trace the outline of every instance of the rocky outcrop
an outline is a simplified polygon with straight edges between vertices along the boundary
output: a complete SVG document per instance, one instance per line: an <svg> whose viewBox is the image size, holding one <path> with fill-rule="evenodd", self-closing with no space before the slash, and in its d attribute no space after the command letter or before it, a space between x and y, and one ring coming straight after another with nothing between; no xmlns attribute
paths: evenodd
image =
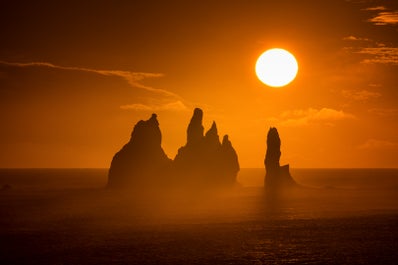
<svg viewBox="0 0 398 265"><path fill-rule="evenodd" d="M222 183L233 184L236 182L236 178L240 168L237 154L230 141L228 135L224 135L220 150L219 159L219 170L220 168L219 176L221 180Z"/></svg>
<svg viewBox="0 0 398 265"><path fill-rule="evenodd" d="M203 136L204 128L202 124L203 114L202 109L196 108L187 129L187 143L179 149L174 161L174 171L179 183L185 183L197 186L222 186L235 184L238 171L240 169L237 155L227 135L223 137L223 142L220 143L217 127L215 121L209 130Z"/></svg>
<svg viewBox="0 0 398 265"><path fill-rule="evenodd" d="M151 118L146 121L140 120L135 126L131 135L130 141L118 152L114 156L111 163L108 176L108 187L114 187L135 188L140 189L144 187L152 187L161 186L168 181L168 173L171 170L172 162L166 155L161 146L161 133L156 114L152 114Z"/></svg>
<svg viewBox="0 0 398 265"><path fill-rule="evenodd" d="M154 188L160 187L164 188L171 187L216 187L232 185L236 183L236 179L239 168L239 164L237 155L227 135L224 136L222 144L220 142L217 127L215 121L204 136L204 128L202 124L203 116L203 110L196 108L187 129L187 143L179 149L174 161L170 160L161 147L161 134L156 114L146 121L140 121L136 124L132 133L130 141L118 152L114 155L108 175L108 187L114 187L135 188L139 189Z"/></svg>
<svg viewBox="0 0 398 265"><path fill-rule="evenodd" d="M267 137L267 148L265 160L264 162L266 170L265 183L264 183L267 190L277 190L288 187L293 187L297 185L291 176L289 170L289 165L280 166L280 162L281 150L280 152L281 143L278 132L276 128L270 128Z"/></svg>

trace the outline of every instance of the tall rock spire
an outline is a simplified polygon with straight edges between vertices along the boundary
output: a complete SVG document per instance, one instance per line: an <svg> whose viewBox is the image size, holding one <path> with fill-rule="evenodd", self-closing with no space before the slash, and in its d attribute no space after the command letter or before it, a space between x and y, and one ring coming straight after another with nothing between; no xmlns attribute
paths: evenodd
<svg viewBox="0 0 398 265"><path fill-rule="evenodd" d="M277 190L284 187L291 187L296 185L296 183L291 176L289 170L289 165L280 166L280 162L281 150L280 152L281 143L278 132L276 128L270 128L268 132L267 139L267 149L265 158L264 162L266 170L266 174L264 183L267 190Z"/></svg>
<svg viewBox="0 0 398 265"><path fill-rule="evenodd" d="M201 141L203 137L204 129L204 128L202 124L203 116L203 112L200 108L195 108L194 112L187 129L187 145L195 144Z"/></svg>
<svg viewBox="0 0 398 265"><path fill-rule="evenodd" d="M210 148L215 149L219 148L221 144L219 138L217 127L217 126L214 120L211 127L206 133L205 136L206 145Z"/></svg>
<svg viewBox="0 0 398 265"><path fill-rule="evenodd" d="M237 154L230 141L228 135L224 135L220 150L221 150L220 161L220 175L223 176L223 180L227 183L234 183L238 174L240 167Z"/></svg>

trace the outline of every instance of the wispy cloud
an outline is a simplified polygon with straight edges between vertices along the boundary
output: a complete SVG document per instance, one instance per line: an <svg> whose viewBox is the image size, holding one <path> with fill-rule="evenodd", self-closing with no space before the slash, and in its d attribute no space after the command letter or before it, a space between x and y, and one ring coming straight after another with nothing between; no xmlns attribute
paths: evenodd
<svg viewBox="0 0 398 265"><path fill-rule="evenodd" d="M377 98L381 96L381 93L369 91L367 90L342 90L341 92L344 97L352 100L365 102L366 101L373 98Z"/></svg>
<svg viewBox="0 0 398 265"><path fill-rule="evenodd" d="M359 54L363 55L364 59L362 59L361 63L372 64L376 63L383 64L398 64L398 48L389 46L384 43L372 40L372 39L350 35L343 38L343 40L350 42L350 46L343 48L343 51L348 53Z"/></svg>
<svg viewBox="0 0 398 265"><path fill-rule="evenodd" d="M329 108L316 109L312 108L309 108L305 110L299 110L287 111L282 113L279 118L271 118L270 120L277 123L282 126L292 127L299 126L304 126L318 123L328 125L334 125L334 122L341 120L352 119L356 117L351 114L345 112L341 110L337 110Z"/></svg>
<svg viewBox="0 0 398 265"><path fill-rule="evenodd" d="M140 104L142 103L123 105L119 107L122 109L128 110L149 111L181 111L188 110L187 106L182 102L180 101L175 101L173 102L164 103L152 104Z"/></svg>
<svg viewBox="0 0 398 265"><path fill-rule="evenodd" d="M372 40L368 38L357 37L352 35L348 36L347 36L343 38L343 40L350 41L363 41L367 42Z"/></svg>
<svg viewBox="0 0 398 265"><path fill-rule="evenodd" d="M398 149L398 143L390 141L377 139L368 139L366 142L358 146L359 149L375 150L376 149Z"/></svg>
<svg viewBox="0 0 398 265"><path fill-rule="evenodd" d="M105 76L110 76L119 77L127 81L132 87L136 88L140 88L154 93L159 94L166 96L180 99L181 97L178 95L169 91L145 85L141 82L145 79L152 78L157 78L165 76L161 73L136 72L121 70L106 70L87 68L82 67L66 66L61 66L46 62L29 62L25 63L17 62L9 62L0 60L0 64L9 66L14 67L46 67L56 69L71 71L77 71L84 72L93 73Z"/></svg>
<svg viewBox="0 0 398 265"><path fill-rule="evenodd" d="M376 15L375 15L369 19L367 21L374 24L375 25L394 25L398 24L398 11L392 11L387 8L384 6L374 6L376 7L371 7L363 9L361 9L365 11L376 12Z"/></svg>
<svg viewBox="0 0 398 265"><path fill-rule="evenodd" d="M121 109L128 110L153 111L169 110L174 111L181 111L187 109L186 104L189 104L182 97L175 93L162 89L156 88L143 84L143 80L151 78L159 78L165 76L161 73L135 72L123 70L108 70L88 68L83 67L65 66L58 65L46 62L26 62L28 63L1 61L0 59L0 64L12 67L44 67L68 71L75 71L92 73L104 76L117 77L123 79L133 88L139 88L150 92L156 94L156 99L148 99L153 103L149 104L144 104L140 103L128 104L120 106Z"/></svg>
<svg viewBox="0 0 398 265"><path fill-rule="evenodd" d="M356 51L356 53L370 56L371 58L364 59L362 62L364 63L368 63L373 64L371 63L390 64L394 64L394 65L398 64L398 48L392 47L374 47L372 48L361 48L360 50Z"/></svg>
<svg viewBox="0 0 398 265"><path fill-rule="evenodd" d="M384 6L377 6L375 7L371 7L362 9L362 10L367 11L383 11L388 9Z"/></svg>
<svg viewBox="0 0 398 265"><path fill-rule="evenodd" d="M373 108L368 110L369 112L375 114L379 116L386 117L393 117L398 116L398 108Z"/></svg>
<svg viewBox="0 0 398 265"><path fill-rule="evenodd" d="M376 25L393 25L398 24L398 11L382 11L384 12L380 12L375 16L369 19L368 21Z"/></svg>

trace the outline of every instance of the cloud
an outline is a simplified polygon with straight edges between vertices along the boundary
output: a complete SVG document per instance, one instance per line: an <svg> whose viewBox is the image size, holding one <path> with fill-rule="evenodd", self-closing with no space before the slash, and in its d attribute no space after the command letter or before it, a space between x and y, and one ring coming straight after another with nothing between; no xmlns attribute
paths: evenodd
<svg viewBox="0 0 398 265"><path fill-rule="evenodd" d="M398 143L385 140L373 139L368 139L366 142L358 146L359 149L373 150L378 149L398 149Z"/></svg>
<svg viewBox="0 0 398 265"><path fill-rule="evenodd" d="M384 12L380 12L375 16L367 20L370 22L376 25L393 25L398 24L398 11L382 11Z"/></svg>
<svg viewBox="0 0 398 265"><path fill-rule="evenodd" d="M377 6L375 7L371 7L363 9L361 10L368 11L382 11L387 10L387 8L383 6Z"/></svg>
<svg viewBox="0 0 398 265"><path fill-rule="evenodd" d="M392 11L388 10L385 6L377 6L375 7L371 7L363 9L361 10L368 11L376 11L376 15L369 19L367 21L374 24L375 25L394 25L398 24L398 11Z"/></svg>
<svg viewBox="0 0 398 265"><path fill-rule="evenodd" d="M371 41L371 40L367 38L357 37L350 35L351 36L347 36L343 38L343 40L350 41L367 41L365 42Z"/></svg>
<svg viewBox="0 0 398 265"><path fill-rule="evenodd" d="M188 109L183 102L179 101L173 101L175 102L171 102L160 104L162 103L156 104L139 104L141 103L124 105L120 106L121 109L129 110L148 111L181 111L188 110Z"/></svg>
<svg viewBox="0 0 398 265"><path fill-rule="evenodd" d="M372 83L368 85L371 87L380 87L383 85L376 83Z"/></svg>
<svg viewBox="0 0 398 265"><path fill-rule="evenodd" d="M342 38L346 41L349 41L350 46L343 48L343 51L348 53L359 54L365 57L361 62L367 64L376 64L374 63L383 64L391 64L395 65L398 64L398 48L396 47L389 46L384 43L372 40L368 38L358 37L352 35Z"/></svg>
<svg viewBox="0 0 398 265"><path fill-rule="evenodd" d="M272 120L277 121L280 125L290 127L301 126L305 126L310 124L319 123L329 125L334 125L333 122L341 120L352 119L356 117L351 114L345 112L341 110L337 110L329 108L325 108L319 109L310 108L305 110L299 110L287 111L281 114L279 118L271 118Z"/></svg>
<svg viewBox="0 0 398 265"><path fill-rule="evenodd" d="M374 92L366 90L342 90L342 92L341 92L343 96L349 99L357 101L367 101L372 98L377 98L381 96L381 94L377 92Z"/></svg>
<svg viewBox="0 0 398 265"><path fill-rule="evenodd" d="M158 94L165 96L180 99L182 98L179 95L163 89L155 88L142 84L141 81L148 78L157 78L165 76L161 73L134 72L130 71L118 70L102 70L89 68L79 67L61 66L46 62L30 62L26 63L14 62L0 61L0 65L1 64L13 67L46 67L56 69L71 71L77 71L84 72L93 73L105 76L110 76L119 77L127 81L132 87L139 88Z"/></svg>
<svg viewBox="0 0 398 265"><path fill-rule="evenodd" d="M163 89L156 88L143 84L142 81L149 78L159 78L165 76L161 73L136 72L121 70L104 70L80 67L62 66L46 62L29 62L27 63L0 61L0 64L12 67L45 67L68 71L77 71L97 74L103 76L118 77L124 79L131 87L145 90L157 95L156 99L150 99L151 102L155 102L157 103L145 104L139 103L122 105L120 108L126 110L151 111L163 111L167 110L172 111L182 111L187 109L186 104L190 104L177 94Z"/></svg>
<svg viewBox="0 0 398 265"><path fill-rule="evenodd" d="M375 114L379 116L386 117L391 117L398 116L398 108L371 108L373 109L369 109L368 112Z"/></svg>
<svg viewBox="0 0 398 265"><path fill-rule="evenodd" d="M371 48L362 48L359 50L355 52L359 54L369 55L371 58L365 59L361 62L364 63L372 64L376 63L385 64L390 64L397 65L398 63L398 48L388 47L375 47Z"/></svg>

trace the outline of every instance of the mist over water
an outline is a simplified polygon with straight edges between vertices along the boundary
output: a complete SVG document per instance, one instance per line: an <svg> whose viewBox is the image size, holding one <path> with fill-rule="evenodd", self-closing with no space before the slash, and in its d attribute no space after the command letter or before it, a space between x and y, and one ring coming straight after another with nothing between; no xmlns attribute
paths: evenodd
<svg viewBox="0 0 398 265"><path fill-rule="evenodd" d="M306 263L333 264L339 263L364 264L395 264L398 259L396 253L398 232L396 226L398 222L398 169L292 169L291 173L302 188L271 196L263 190L264 169L242 169L238 177L239 186L227 189L201 191L189 190L165 190L159 189L140 194L128 192L116 192L105 188L107 177L107 169L1 169L0 174L0 183L3 187L0 193L1 227L0 237L7 242L1 264L52 264L56 263L99 264L246 264Z"/></svg>

